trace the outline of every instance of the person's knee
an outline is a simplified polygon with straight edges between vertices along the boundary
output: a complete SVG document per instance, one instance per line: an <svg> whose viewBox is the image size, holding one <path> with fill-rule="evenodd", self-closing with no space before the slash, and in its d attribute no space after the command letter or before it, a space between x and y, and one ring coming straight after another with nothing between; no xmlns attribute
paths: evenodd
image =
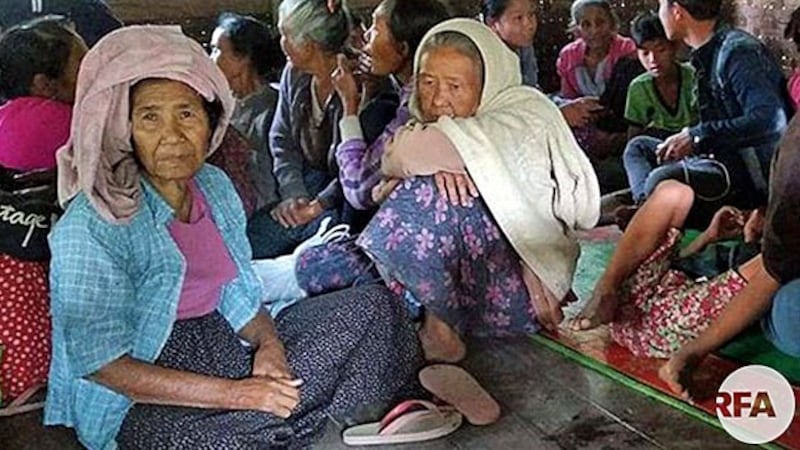
<svg viewBox="0 0 800 450"><path fill-rule="evenodd" d="M627 143L623 152L623 158L637 158L646 157L655 152L655 148L657 145L658 141L648 136L639 136L633 138Z"/></svg>
<svg viewBox="0 0 800 450"><path fill-rule="evenodd" d="M674 179L661 179L656 185L651 196L653 199L666 204L675 205L680 205L691 204L694 200L694 193L691 187Z"/></svg>

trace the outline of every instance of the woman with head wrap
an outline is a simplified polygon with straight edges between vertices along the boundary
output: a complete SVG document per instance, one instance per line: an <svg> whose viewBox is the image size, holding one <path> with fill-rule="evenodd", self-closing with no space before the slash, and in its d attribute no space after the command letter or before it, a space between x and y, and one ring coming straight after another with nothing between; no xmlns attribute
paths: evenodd
<svg viewBox="0 0 800 450"><path fill-rule="evenodd" d="M562 318L560 303L571 298L571 285L579 249L573 231L593 227L599 212L599 189L594 171L575 141L558 108L536 89L522 85L520 72L507 69L519 65L516 55L487 26L467 19L453 19L433 28L426 36L415 59L416 90L410 105L413 116L422 124L413 125L397 135L384 156L382 168L385 175L407 179L391 194L358 242L376 263L381 273L405 288L407 295L424 306L423 325L419 334L427 357L458 361L465 353L463 337L470 334L491 335L532 332L543 326L554 329ZM461 200L455 203L436 193L437 185L429 176L441 171L464 174L452 184ZM465 190L481 195L470 199Z"/></svg>
<svg viewBox="0 0 800 450"><path fill-rule="evenodd" d="M203 162L220 144L234 105L225 78L199 45L183 35L177 27L128 27L111 33L89 52L79 74L75 114L69 143L58 152L59 198L67 210L51 236L52 267L53 354L45 422L75 427L82 443L90 448L215 448L240 449L306 446L323 428L328 416L351 418L359 410L377 411L403 393L417 366L417 344L401 303L383 288L370 288L306 301L284 310L275 321L262 308L262 289L250 267L250 251L245 234L245 214L230 181L218 170Z"/></svg>

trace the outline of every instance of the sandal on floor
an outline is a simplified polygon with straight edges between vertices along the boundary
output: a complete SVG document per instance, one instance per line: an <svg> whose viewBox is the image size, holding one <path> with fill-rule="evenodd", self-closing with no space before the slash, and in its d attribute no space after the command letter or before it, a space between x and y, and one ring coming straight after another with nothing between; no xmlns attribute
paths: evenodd
<svg viewBox="0 0 800 450"><path fill-rule="evenodd" d="M419 379L424 388L433 394L442 401L451 405L465 416L469 423L473 425L486 425L496 422L499 418L501 413L499 404L495 400L468 372L458 366L446 364L435 364L423 368L419 374Z"/></svg>
<svg viewBox="0 0 800 450"><path fill-rule="evenodd" d="M450 434L460 427L463 419L462 415L452 407L446 406L438 406L430 402L421 400L409 400L399 404L392 410L379 422L360 425L349 428L344 431L342 437L344 444L352 446L383 445L419 442L436 439Z"/></svg>
<svg viewBox="0 0 800 450"><path fill-rule="evenodd" d="M45 404L45 401L29 402L36 393L45 388L45 385L38 385L29 389L15 399L8 405L6 407L0 408L0 417L7 417L34 411L43 408Z"/></svg>

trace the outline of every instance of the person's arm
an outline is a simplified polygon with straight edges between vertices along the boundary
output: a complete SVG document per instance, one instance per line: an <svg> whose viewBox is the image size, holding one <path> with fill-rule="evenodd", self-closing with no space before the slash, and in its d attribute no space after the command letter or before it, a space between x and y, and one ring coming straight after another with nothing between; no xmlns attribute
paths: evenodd
<svg viewBox="0 0 800 450"><path fill-rule="evenodd" d="M249 409L245 407L236 408L236 401L233 388L234 380L212 377L161 367L125 355L107 364L89 378L139 403L215 409Z"/></svg>
<svg viewBox="0 0 800 450"><path fill-rule="evenodd" d="M629 124L627 134L628 141L643 133L651 121L648 112L648 107L644 90L642 84L635 79L628 88L624 117Z"/></svg>
<svg viewBox="0 0 800 450"><path fill-rule="evenodd" d="M765 271L760 255L755 262L756 266L753 275L744 289L730 301L717 319L713 321L709 327L695 339L682 346L678 352L669 359L659 372L660 377L666 382L671 390L680 395L686 400L691 400L691 385L690 376L694 368L710 353L718 348L743 331L767 312L770 307L773 296L781 285Z"/></svg>
<svg viewBox="0 0 800 450"><path fill-rule="evenodd" d="M560 86L559 97L563 99L573 99L581 97L581 94L571 81L572 77L569 71L568 61L569 57L563 49L562 53L557 60L556 64L557 72L560 78L561 82Z"/></svg>
<svg viewBox="0 0 800 450"><path fill-rule="evenodd" d="M298 142L296 142L292 131L292 93L296 86L292 86L295 81L291 65L287 65L282 75L280 83L278 106L270 130L270 146L273 157L273 169L278 185L279 194L282 200L301 198L309 199L309 194L305 185L302 174L303 166L303 156Z"/></svg>
<svg viewBox="0 0 800 450"><path fill-rule="evenodd" d="M800 212L800 165L800 151L797 146L800 139L800 119L795 118L790 125L777 153L771 176L770 197L765 217L763 247L765 266L772 276L784 283L800 276L800 232L798 232L798 212Z"/></svg>
<svg viewBox="0 0 800 450"><path fill-rule="evenodd" d="M344 200L344 196L339 178L336 177L318 194L316 198L323 210L325 209L336 208L343 204Z"/></svg>
<svg viewBox="0 0 800 450"><path fill-rule="evenodd" d="M381 166L381 171L385 176L395 178L409 178L415 176L431 175L439 172L466 173L466 168L464 163L455 147L443 132L435 127L418 124L411 127L403 128L396 133L394 139L387 143Z"/></svg>
<svg viewBox="0 0 800 450"><path fill-rule="evenodd" d="M277 105L277 92L273 93L271 88L267 88L270 102L269 107L258 115L251 126L249 133L256 150L252 156L252 170L255 188L258 194L258 200L257 209L273 205L278 201L277 183L273 172L273 157L270 148L269 135L270 127L273 122Z"/></svg>
<svg viewBox="0 0 800 450"><path fill-rule="evenodd" d="M270 317L262 313L258 313L253 319L238 332L239 336L255 348L258 349L266 345L277 344L282 345L273 321Z"/></svg>
<svg viewBox="0 0 800 450"><path fill-rule="evenodd" d="M299 401L298 382L261 377L255 377L238 380L213 377L157 366L125 355L107 364L90 377L94 381L127 397L137 403L211 409L238 410L257 410L272 413L285 418L290 416L292 410Z"/></svg>
<svg viewBox="0 0 800 450"><path fill-rule="evenodd" d="M686 257L704 250L708 245L719 241L733 239L742 236L746 218L750 214L730 206L724 206L715 213L709 226L698 235L688 246L681 250L680 257Z"/></svg>
<svg viewBox="0 0 800 450"><path fill-rule="evenodd" d="M276 379L283 379L290 380L294 378L287 360L284 346L280 339L272 318L260 311L248 324L239 331L240 336L256 348L256 352L253 365L252 376L264 376Z"/></svg>
<svg viewBox="0 0 800 450"><path fill-rule="evenodd" d="M372 208L375 204L372 197L372 191L382 179L381 166L381 161L387 142L391 140L395 133L408 119L408 108L399 108L396 116L373 143L368 145L364 139L359 118L355 116L345 116L340 123L340 128L342 135L342 142L337 149L336 156L339 167L341 184L345 198L354 208L364 210Z"/></svg>
<svg viewBox="0 0 800 450"><path fill-rule="evenodd" d="M690 128L689 133L693 139L700 141L699 151L721 151L746 147L763 142L768 138L780 136L787 124L788 119L784 109L785 101L780 90L775 89L769 77L763 75L763 67L768 67L769 63L756 49L749 48L741 51L725 63L725 69L728 74L729 84L738 102L742 107L742 115L724 120L703 122Z"/></svg>

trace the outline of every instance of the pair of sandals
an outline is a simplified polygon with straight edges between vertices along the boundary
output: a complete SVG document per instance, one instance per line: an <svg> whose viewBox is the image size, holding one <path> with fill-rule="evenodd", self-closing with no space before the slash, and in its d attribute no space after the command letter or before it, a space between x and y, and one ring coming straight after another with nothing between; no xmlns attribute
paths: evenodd
<svg viewBox="0 0 800 450"><path fill-rule="evenodd" d="M344 444L354 446L401 444L432 440L451 434L462 425L464 418L473 425L481 426L493 423L500 418L500 408L498 404L469 373L457 366L445 364L439 364L426 367L420 372L419 379L423 386L443 403L439 404L423 400L409 400L401 403L393 409L379 422L355 426L345 430L342 436Z"/></svg>

